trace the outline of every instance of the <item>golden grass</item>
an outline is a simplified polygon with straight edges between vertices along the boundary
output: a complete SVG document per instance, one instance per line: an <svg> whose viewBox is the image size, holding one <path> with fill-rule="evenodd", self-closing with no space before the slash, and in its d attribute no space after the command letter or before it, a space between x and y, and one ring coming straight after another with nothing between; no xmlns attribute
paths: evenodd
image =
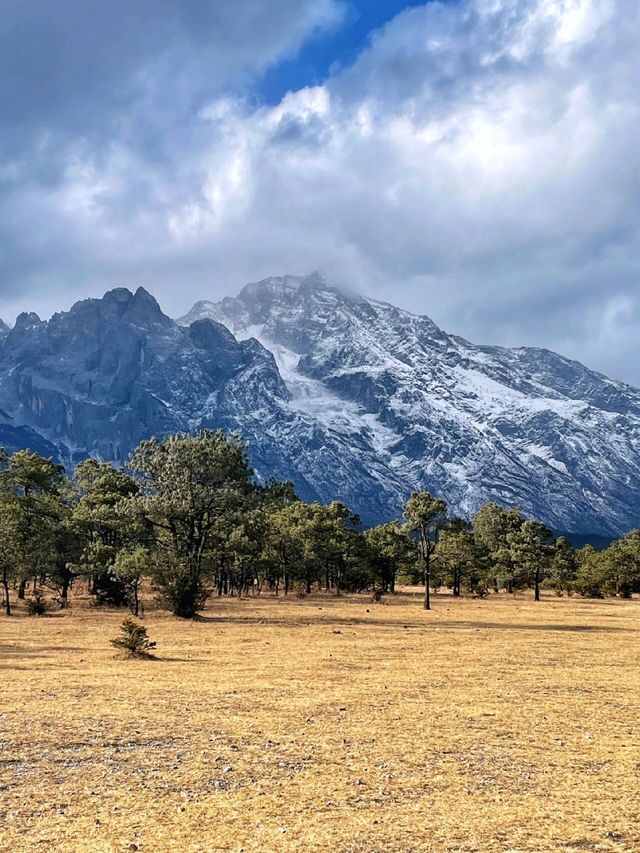
<svg viewBox="0 0 640 853"><path fill-rule="evenodd" d="M109 645L124 614L91 610L79 601L68 614L45 618L0 618L0 850L7 851L293 851L360 853L439 851L640 851L640 602L507 598L457 601L438 595L432 613L422 612L419 599L404 594L383 606L362 597L214 601L204 620L188 624L158 613L144 620L158 645L156 661L124 660Z"/></svg>

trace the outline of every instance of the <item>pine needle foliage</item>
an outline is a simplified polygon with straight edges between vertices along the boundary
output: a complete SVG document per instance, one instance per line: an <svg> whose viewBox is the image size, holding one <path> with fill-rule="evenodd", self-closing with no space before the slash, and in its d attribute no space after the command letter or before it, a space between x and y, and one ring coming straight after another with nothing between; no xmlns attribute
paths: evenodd
<svg viewBox="0 0 640 853"><path fill-rule="evenodd" d="M125 618L121 625L121 635L111 640L111 645L133 657L150 657L150 651L156 647L156 643L149 640L147 629L142 625L130 618Z"/></svg>

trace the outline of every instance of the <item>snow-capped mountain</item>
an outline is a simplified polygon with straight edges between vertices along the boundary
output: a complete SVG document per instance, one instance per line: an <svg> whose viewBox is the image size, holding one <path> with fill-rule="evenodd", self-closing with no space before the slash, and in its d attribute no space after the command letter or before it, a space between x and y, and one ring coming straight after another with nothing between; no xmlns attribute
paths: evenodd
<svg viewBox="0 0 640 853"><path fill-rule="evenodd" d="M427 489L444 497L454 511L468 515L487 499L518 507L558 529L579 532L618 533L640 523L640 392L544 349L477 346L442 331L427 317L414 315L373 299L348 296L327 285L318 274L304 278L289 276L273 278L245 287L238 297L216 303L198 302L180 324L208 317L226 325L238 339L254 338L271 351L290 395L288 409L317 424L327 443L372 467L369 487L343 480L339 465L334 480L296 449L295 464L305 469L305 478L324 499L339 497L371 521L372 495L395 511L411 489Z"/></svg>
<svg viewBox="0 0 640 853"><path fill-rule="evenodd" d="M425 488L446 498L453 512L469 515L486 499L517 506L559 530L614 535L640 524L640 392L546 350L481 347L442 332L432 321L371 299L346 295L315 275L304 278L284 276L249 285L235 298L199 303L177 323L165 316L149 292L121 289L84 301L44 322L34 314L21 314L14 327L0 332L0 443L11 450L27 446L71 464L89 454L121 463L143 437L216 426L241 433L249 443L251 461L259 476L293 480L304 499L343 500L369 524L398 516L410 490Z"/></svg>

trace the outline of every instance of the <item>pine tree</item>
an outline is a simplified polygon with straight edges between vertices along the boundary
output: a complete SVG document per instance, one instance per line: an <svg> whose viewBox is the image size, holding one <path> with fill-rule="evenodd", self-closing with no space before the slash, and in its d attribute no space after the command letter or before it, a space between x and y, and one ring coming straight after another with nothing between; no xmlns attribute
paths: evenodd
<svg viewBox="0 0 640 853"><path fill-rule="evenodd" d="M552 532L541 522L534 520L525 520L519 529L510 534L508 538L517 585L521 586L525 585L534 587L534 600L539 602L541 597L540 593L541 583L549 568L553 546Z"/></svg>
<svg viewBox="0 0 640 853"><path fill-rule="evenodd" d="M414 540L409 537L401 524L397 522L391 522L373 527L367 530L364 535L368 546L375 578L379 583L382 592L395 592L396 576L405 571L410 571L419 558L419 554Z"/></svg>
<svg viewBox="0 0 640 853"><path fill-rule="evenodd" d="M469 524L461 519L454 519L447 528L441 532L436 551L438 563L450 582L453 597L460 597L463 580L478 563L480 559L479 548L476 544Z"/></svg>
<svg viewBox="0 0 640 853"><path fill-rule="evenodd" d="M556 539L551 559L550 570L550 578L552 583L558 594L569 593L573 592L578 565L578 560L575 550L570 543L565 537L561 536Z"/></svg>
<svg viewBox="0 0 640 853"><path fill-rule="evenodd" d="M430 610L431 559L435 551L439 531L445 525L447 505L444 500L434 497L428 492L413 492L406 504L404 512L408 531L418 534L424 570L424 582L425 586L424 609Z"/></svg>
<svg viewBox="0 0 640 853"><path fill-rule="evenodd" d="M156 647L156 643L149 640L147 629L130 618L125 618L121 625L121 635L111 640L110 643L116 648L121 650L134 657L149 657L151 650Z"/></svg>
<svg viewBox="0 0 640 853"><path fill-rule="evenodd" d="M160 442L155 439L143 442L132 455L130 467L140 478L142 489L135 502L144 521L151 526L159 553L155 581L164 602L177 617L193 618L211 593L207 583L207 554L216 524L224 514L238 507L252 491L252 473L247 461L245 445L240 438L225 435L222 431L203 431L194 436L172 436Z"/></svg>

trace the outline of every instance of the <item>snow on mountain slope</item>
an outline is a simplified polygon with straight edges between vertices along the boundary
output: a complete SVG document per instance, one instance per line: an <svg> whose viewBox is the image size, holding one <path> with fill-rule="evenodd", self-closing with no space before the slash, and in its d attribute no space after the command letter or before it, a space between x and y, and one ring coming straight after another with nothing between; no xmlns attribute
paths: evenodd
<svg viewBox="0 0 640 853"><path fill-rule="evenodd" d="M249 285L235 298L197 303L180 324L208 317L226 325L238 339L254 338L272 352L291 399L283 405L307 423L313 423L345 452L371 470L370 484L363 494L362 483L327 482L326 473L306 464L305 478L323 499L340 497L371 521L370 507L382 503L398 510L402 499L414 488L426 488L445 497L454 510L467 515L488 499L519 506L559 529L581 532L618 533L640 523L640 392L548 351L531 348L510 349L475 345L443 332L429 318L414 315L375 300L345 295L314 275L307 278L284 276ZM304 466L304 446L294 462Z"/></svg>

